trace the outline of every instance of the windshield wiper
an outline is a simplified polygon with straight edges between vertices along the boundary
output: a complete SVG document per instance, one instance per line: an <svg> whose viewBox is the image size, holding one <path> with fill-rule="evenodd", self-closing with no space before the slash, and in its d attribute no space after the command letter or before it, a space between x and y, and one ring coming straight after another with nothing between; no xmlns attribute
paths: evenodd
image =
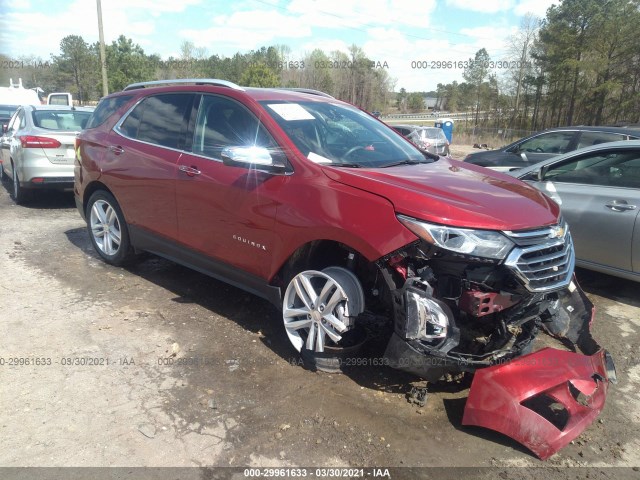
<svg viewBox="0 0 640 480"><path fill-rule="evenodd" d="M381 168L385 168L403 165L415 165L420 164L431 163L431 162L424 160L426 161L408 160L403 160L401 161L395 162L381 166Z"/></svg>
<svg viewBox="0 0 640 480"><path fill-rule="evenodd" d="M362 168L362 165L354 163L327 163L324 165L328 165L336 167L359 168Z"/></svg>
<svg viewBox="0 0 640 480"><path fill-rule="evenodd" d="M437 154L432 153L426 150L420 149L419 149L425 158L431 159L435 161L439 160L440 158L441 157Z"/></svg>

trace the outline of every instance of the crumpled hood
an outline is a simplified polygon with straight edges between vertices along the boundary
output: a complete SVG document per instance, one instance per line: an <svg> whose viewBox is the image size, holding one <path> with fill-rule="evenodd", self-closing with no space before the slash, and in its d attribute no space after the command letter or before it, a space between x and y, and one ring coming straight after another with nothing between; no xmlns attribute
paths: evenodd
<svg viewBox="0 0 640 480"><path fill-rule="evenodd" d="M538 190L508 176L483 168L444 158L433 163L373 169L338 168L327 166L322 169L332 180L387 198L394 206L397 213L436 223L462 227L499 230L524 230L557 223L559 206Z"/></svg>

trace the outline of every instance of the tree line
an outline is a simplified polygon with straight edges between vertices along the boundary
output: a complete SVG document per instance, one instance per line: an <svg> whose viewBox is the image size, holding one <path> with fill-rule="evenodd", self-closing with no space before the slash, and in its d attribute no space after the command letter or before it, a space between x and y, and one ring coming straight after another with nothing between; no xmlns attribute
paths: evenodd
<svg viewBox="0 0 640 480"><path fill-rule="evenodd" d="M449 110L474 112L477 125L536 130L558 126L575 125L640 124L640 36L636 33L640 22L640 0L563 0L560 4L550 7L542 20L529 15L524 18L517 33L510 38L507 64L509 68L501 75L499 70L484 69L486 65L496 66L485 49L479 50L464 71L464 81L437 85L436 95L440 106Z"/></svg>
<svg viewBox="0 0 640 480"><path fill-rule="evenodd" d="M468 112L473 124L485 127L537 130L555 126L583 124L591 125L640 123L640 36L636 32L640 19L640 0L564 0L549 8L544 19L525 15L518 31L509 39L507 55L499 61L492 59L486 48L479 49L473 58L455 64L456 69L463 70L462 81L438 85L434 92L408 92L403 88L394 93L396 81L390 77L387 66L373 61L355 44L347 52L315 50L294 61L288 46L274 45L227 57L212 55L188 42L182 42L178 56L163 60L156 54L148 54L130 39L122 35L105 48L110 91L118 91L131 82L175 78L220 78L246 86L269 87L298 87L318 89L368 110L411 112L425 111L424 95L436 96L436 109ZM10 78L22 77L26 86L40 86L46 91L71 91L80 102L97 101L102 91L97 44L88 44L81 36L71 35L61 40L60 54L46 61L36 58L10 59L0 54L0 85L7 85Z"/></svg>
<svg viewBox="0 0 640 480"><path fill-rule="evenodd" d="M151 80L179 78L219 78L250 87L296 87L318 89L368 110L385 110L392 101L394 85L388 73L388 65L370 60L361 48L352 45L347 53L336 51L326 53L318 48L300 59L291 60L291 51L286 45L275 45L227 57L208 55L204 48L196 48L192 42L182 42L179 56L163 60L156 54L149 55L131 39L122 35L106 47L106 62L110 92L119 91L131 83ZM46 92L69 91L82 103L99 100L102 90L98 44L89 44L81 36L69 35L60 40L60 54L48 60L31 57L12 59L0 54L0 85L7 86L10 78L16 81L21 77L26 87L41 87Z"/></svg>

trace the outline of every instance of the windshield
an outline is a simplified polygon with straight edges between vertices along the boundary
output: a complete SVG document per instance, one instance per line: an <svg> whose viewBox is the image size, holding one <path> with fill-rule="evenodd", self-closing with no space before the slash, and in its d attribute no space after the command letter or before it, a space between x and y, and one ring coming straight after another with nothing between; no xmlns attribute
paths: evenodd
<svg viewBox="0 0 640 480"><path fill-rule="evenodd" d="M88 111L64 110L37 110L32 112L33 121L35 126L43 129L67 131L80 131L85 127L92 113Z"/></svg>
<svg viewBox="0 0 640 480"><path fill-rule="evenodd" d="M384 167L393 164L428 162L424 155L394 131L365 113L353 107L325 102L290 102L262 101L261 103L286 133L301 153L314 162L355 167Z"/></svg>

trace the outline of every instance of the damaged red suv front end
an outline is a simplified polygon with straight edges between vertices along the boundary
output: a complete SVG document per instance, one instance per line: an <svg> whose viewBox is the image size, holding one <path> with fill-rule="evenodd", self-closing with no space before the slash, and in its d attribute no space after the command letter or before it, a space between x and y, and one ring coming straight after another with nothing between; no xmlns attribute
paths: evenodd
<svg viewBox="0 0 640 480"><path fill-rule="evenodd" d="M612 359L590 336L593 307L574 279L575 253L568 225L561 219L559 206L537 189L506 175L421 151L377 119L321 92L247 88L217 79L181 79L134 84L102 101L76 143L75 190L77 208L86 219L89 236L100 258L113 265L126 265L140 250L160 255L266 298L282 311L283 328L290 342L310 368L340 369L340 360L357 352L369 332L380 333L386 343L385 363L433 382L467 372L475 374L462 423L495 429L524 444L542 458L548 457L585 429L603 407L608 383L616 380ZM175 112L177 121L166 123L166 112Z"/></svg>
<svg viewBox="0 0 640 480"><path fill-rule="evenodd" d="M396 330L387 346L386 357L394 367L434 380L448 373L466 371L475 372L462 423L492 429L513 438L544 460L569 443L594 421L604 406L608 383L617 381L612 357L593 340L590 329L594 314L593 305L578 286L573 275L573 247L566 226L560 224L527 234L508 232L517 243L500 268L490 268L489 264L468 258L447 258L448 254L432 252L428 266L415 263L417 255L426 255L420 245L414 247L419 253L394 258L388 271L398 275L413 271L418 275L406 279L402 288L396 291ZM558 349L544 346L556 340Z"/></svg>
<svg viewBox="0 0 640 480"><path fill-rule="evenodd" d="M594 314L593 305L579 287L574 277L575 255L569 227L558 215L556 204L545 205L531 194L527 211L496 211L492 229L485 228L490 222L479 219L458 218L453 198L442 199L450 216L447 225L436 221L443 218L434 195L430 196L429 215L413 210L407 195L392 200L398 209L408 213L398 214L398 220L420 239L380 259L377 263L393 296L394 331L387 345L385 356L390 365L432 381L461 372L475 373L462 424L480 426L498 431L523 444L544 460L568 443L592 423L604 406L608 382L615 382L615 369L610 355L593 340L590 329ZM457 190L473 193L454 199L487 206L488 201L470 197L474 192L468 183ZM533 228L525 223L546 222L545 215L555 215L555 222ZM439 160L440 167L460 173L454 162ZM515 225L518 220L525 225L506 230L500 223ZM451 217L466 226L456 228ZM421 179L415 173L411 181L417 183ZM491 179L492 186L501 185L497 179ZM469 179L474 173L464 172ZM363 182L359 186L373 188ZM461 209L470 210L466 203Z"/></svg>

